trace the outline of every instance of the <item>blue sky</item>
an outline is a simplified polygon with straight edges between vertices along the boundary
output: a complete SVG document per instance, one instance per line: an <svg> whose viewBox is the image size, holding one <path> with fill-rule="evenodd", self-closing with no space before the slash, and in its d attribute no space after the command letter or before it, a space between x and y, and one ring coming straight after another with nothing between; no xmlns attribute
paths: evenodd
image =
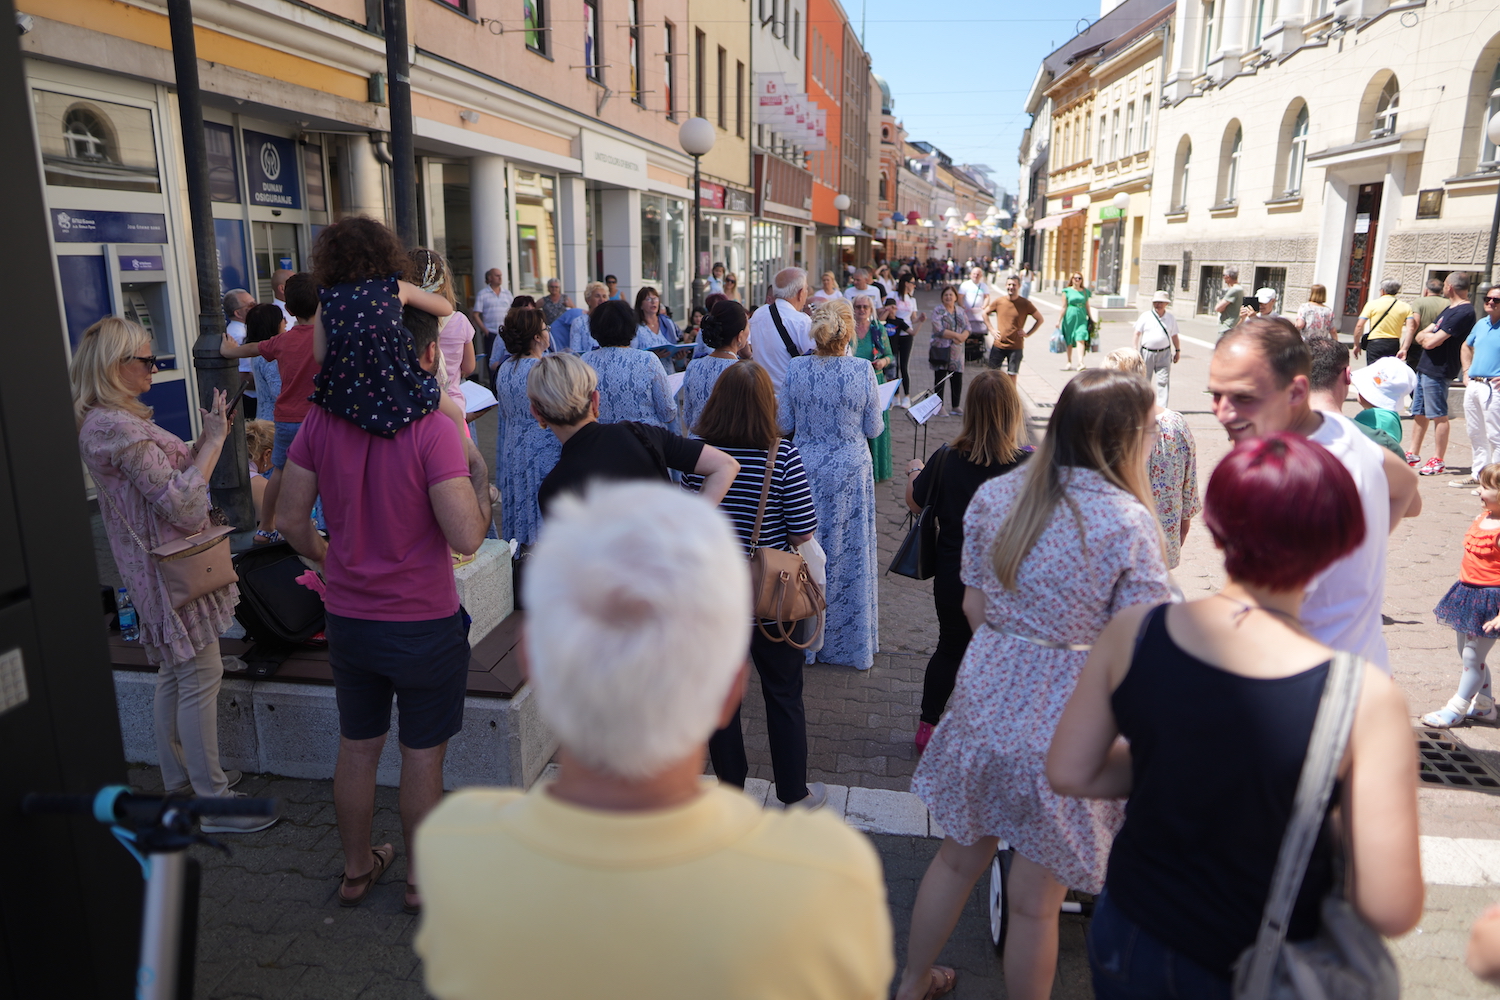
<svg viewBox="0 0 1500 1000"><path fill-rule="evenodd" d="M1045 4L1027 4L1012 0L974 0L944 4L907 0L840 0L857 33L864 15L865 47L872 57L873 70L890 82L896 117L903 122L911 139L936 144L957 162L984 163L996 169L992 179L1013 194L1016 188L1018 143L1029 118L1022 106L1042 58L1099 15L1099 0L1054 0Z"/></svg>

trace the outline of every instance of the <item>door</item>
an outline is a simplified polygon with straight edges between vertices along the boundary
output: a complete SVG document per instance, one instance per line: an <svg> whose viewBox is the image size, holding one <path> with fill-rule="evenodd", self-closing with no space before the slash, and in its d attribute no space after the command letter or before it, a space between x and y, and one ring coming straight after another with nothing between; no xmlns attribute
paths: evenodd
<svg viewBox="0 0 1500 1000"><path fill-rule="evenodd" d="M1199 293L1196 313L1200 315L1206 314L1213 315L1213 307L1222 299L1223 289L1223 266L1202 266L1200 272Z"/></svg>
<svg viewBox="0 0 1500 1000"><path fill-rule="evenodd" d="M1356 212L1349 247L1342 315L1346 317L1357 317L1368 298L1372 281L1373 261L1377 235L1379 213L1383 191L1383 182L1360 185L1356 202Z"/></svg>
<svg viewBox="0 0 1500 1000"><path fill-rule="evenodd" d="M251 226L252 232L256 286L253 290L257 302L270 303L273 299L271 280L275 271L283 269L298 272L300 259L297 237L297 225L290 223L253 222Z"/></svg>

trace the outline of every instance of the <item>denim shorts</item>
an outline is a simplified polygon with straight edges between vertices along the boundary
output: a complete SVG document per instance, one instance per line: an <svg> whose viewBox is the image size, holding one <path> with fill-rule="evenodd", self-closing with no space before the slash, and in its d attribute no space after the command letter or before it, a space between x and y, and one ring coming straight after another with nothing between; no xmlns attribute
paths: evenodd
<svg viewBox="0 0 1500 1000"><path fill-rule="evenodd" d="M285 467L289 450L301 425L301 422L286 422L276 421L275 426L272 460L272 466L279 471Z"/></svg>
<svg viewBox="0 0 1500 1000"><path fill-rule="evenodd" d="M1113 905L1107 890L1098 897L1087 934L1087 948L1095 998L1102 1000L1231 1000L1230 980L1216 975L1190 959L1161 945Z"/></svg>
<svg viewBox="0 0 1500 1000"><path fill-rule="evenodd" d="M384 736L390 729L392 696L399 711L399 738L401 745L416 750L434 748L461 731L470 652L463 610L447 618L409 622L354 619L326 613L329 661L334 681L341 736L351 740L366 740Z"/></svg>
<svg viewBox="0 0 1500 1000"><path fill-rule="evenodd" d="M1419 372L1417 376L1418 380L1418 388L1413 398L1412 409L1413 416L1424 416L1430 418L1449 416L1448 400L1449 390L1448 380L1434 378Z"/></svg>

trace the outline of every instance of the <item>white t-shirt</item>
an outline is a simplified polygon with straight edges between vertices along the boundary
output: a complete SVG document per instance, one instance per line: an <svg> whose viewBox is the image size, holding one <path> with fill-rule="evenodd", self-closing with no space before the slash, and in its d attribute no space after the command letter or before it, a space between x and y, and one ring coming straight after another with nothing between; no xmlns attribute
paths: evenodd
<svg viewBox="0 0 1500 1000"><path fill-rule="evenodd" d="M858 289L852 284L844 290L844 297L850 302L851 306L858 297L862 296L869 297L877 310L883 305L883 298L879 289L872 283L864 289Z"/></svg>
<svg viewBox="0 0 1500 1000"><path fill-rule="evenodd" d="M819 303L835 299L842 297L842 293L837 290L830 293L820 288L812 293L810 298L813 303Z"/></svg>
<svg viewBox="0 0 1500 1000"><path fill-rule="evenodd" d="M768 310L776 308L788 335L801 355L813 350L814 343L811 333L811 318L804 313L796 311L787 301L778 299L771 304L759 307L749 319L749 340L756 362L766 369L778 393L784 381L790 357Z"/></svg>
<svg viewBox="0 0 1500 1000"><path fill-rule="evenodd" d="M915 297L909 294L897 299L895 310L896 317L910 324L911 318L916 309L916 302Z"/></svg>
<svg viewBox="0 0 1500 1000"><path fill-rule="evenodd" d="M972 279L967 279L959 285L959 293L962 303L967 307L969 314L969 330L973 333L986 330L982 309L990 294L990 286L984 282L975 283Z"/></svg>
<svg viewBox="0 0 1500 1000"><path fill-rule="evenodd" d="M1385 451L1343 415L1323 412L1321 428L1308 438L1328 449L1347 468L1360 494L1366 529L1365 539L1356 550L1329 566L1310 583L1301 611L1302 623L1316 639L1334 649L1358 654L1389 673L1389 656L1382 630L1382 611L1390 514L1389 483L1383 468Z"/></svg>
<svg viewBox="0 0 1500 1000"><path fill-rule="evenodd" d="M1154 350L1159 350L1172 347L1171 337L1179 334L1177 323L1174 316L1168 311L1159 317L1152 308L1140 314L1133 331L1141 334L1141 347Z"/></svg>
<svg viewBox="0 0 1500 1000"><path fill-rule="evenodd" d="M243 344L247 335L247 329L244 321L232 320L226 324L226 335L237 344ZM238 371L245 373L253 373L253 358L240 358L238 362ZM244 395L251 398L256 398L257 394L254 387L245 391Z"/></svg>

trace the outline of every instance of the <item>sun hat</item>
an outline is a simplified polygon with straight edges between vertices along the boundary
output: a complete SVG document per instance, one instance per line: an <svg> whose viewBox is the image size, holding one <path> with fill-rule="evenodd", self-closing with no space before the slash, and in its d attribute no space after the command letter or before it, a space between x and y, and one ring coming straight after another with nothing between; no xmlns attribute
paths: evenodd
<svg viewBox="0 0 1500 1000"><path fill-rule="evenodd" d="M1417 384L1416 374L1405 361L1394 357L1385 357L1372 364L1351 371L1351 380L1358 394L1376 407L1397 411L1405 397L1415 391Z"/></svg>
<svg viewBox="0 0 1500 1000"><path fill-rule="evenodd" d="M1159 290L1154 293L1151 303L1165 303L1170 304L1172 300L1171 294L1163 290Z"/></svg>

